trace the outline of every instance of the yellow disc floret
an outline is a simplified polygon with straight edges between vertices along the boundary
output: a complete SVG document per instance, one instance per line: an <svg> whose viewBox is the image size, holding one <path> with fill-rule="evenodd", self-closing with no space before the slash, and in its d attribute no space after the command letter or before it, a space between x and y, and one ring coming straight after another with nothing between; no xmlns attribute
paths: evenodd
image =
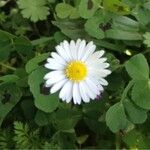
<svg viewBox="0 0 150 150"><path fill-rule="evenodd" d="M86 64L80 61L74 61L70 62L67 66L65 70L65 73L68 78L73 81L78 82L82 80L84 80L87 75L87 68Z"/></svg>

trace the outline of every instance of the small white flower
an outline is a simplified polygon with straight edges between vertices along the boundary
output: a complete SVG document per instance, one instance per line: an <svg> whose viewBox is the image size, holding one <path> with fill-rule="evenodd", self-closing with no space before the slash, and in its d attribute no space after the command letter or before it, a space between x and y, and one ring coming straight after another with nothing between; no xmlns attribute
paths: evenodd
<svg viewBox="0 0 150 150"><path fill-rule="evenodd" d="M73 99L73 103L76 104L81 104L82 99L86 103L90 101L90 99L94 99L99 95L101 94L104 89L103 86L107 86L109 84L108 83L104 78L112 72L106 68L110 67L109 66L109 63L106 63L107 58L101 57L104 53L103 49L95 52L96 47L93 43L92 41L86 44L86 42L87 41L78 39L76 42L72 40L69 44L66 40L56 46L56 51L58 52L52 52L51 54L51 58L48 58L45 67L51 70L51 71L44 76L45 81L46 79L45 86L47 87L51 87L50 92L51 94L56 92L60 89L59 98L68 103Z"/></svg>

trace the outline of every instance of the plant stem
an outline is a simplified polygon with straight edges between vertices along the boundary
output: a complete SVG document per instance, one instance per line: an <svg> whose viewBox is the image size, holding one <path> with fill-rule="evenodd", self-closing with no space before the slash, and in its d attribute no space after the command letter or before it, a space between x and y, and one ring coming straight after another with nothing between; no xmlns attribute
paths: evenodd
<svg viewBox="0 0 150 150"><path fill-rule="evenodd" d="M15 71L17 69L13 67L5 64L1 62L0 61L0 65L8 69Z"/></svg>
<svg viewBox="0 0 150 150"><path fill-rule="evenodd" d="M120 150L120 147L121 141L119 132L117 132L116 135L116 150Z"/></svg>
<svg viewBox="0 0 150 150"><path fill-rule="evenodd" d="M121 102L127 97L127 94L130 89L131 89L134 84L134 82L135 81L131 80L126 87L123 92Z"/></svg>

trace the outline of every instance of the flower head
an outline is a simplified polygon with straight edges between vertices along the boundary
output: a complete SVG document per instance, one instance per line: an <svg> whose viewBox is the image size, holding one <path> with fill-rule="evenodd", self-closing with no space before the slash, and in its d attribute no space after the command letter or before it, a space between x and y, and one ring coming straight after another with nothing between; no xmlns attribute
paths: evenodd
<svg viewBox="0 0 150 150"><path fill-rule="evenodd" d="M97 96L101 94L104 89L103 86L107 86L109 84L108 83L104 78L112 72L106 68L110 67L109 66L109 63L106 63L107 58L102 57L104 53L104 50L96 51L96 46L94 45L92 41L88 43L87 44L85 40L80 40L79 38L76 42L72 40L69 44L66 40L56 46L56 51L58 52L53 52L51 53L51 57L47 59L47 63L45 65L46 68L50 69L50 72L45 75L44 78L46 80L45 85L46 87L50 87L50 92L51 94L56 92L60 90L59 97L62 101L66 101L68 104L72 99L74 104L81 104L82 99L85 103L89 102L91 98L92 99L94 100Z"/></svg>

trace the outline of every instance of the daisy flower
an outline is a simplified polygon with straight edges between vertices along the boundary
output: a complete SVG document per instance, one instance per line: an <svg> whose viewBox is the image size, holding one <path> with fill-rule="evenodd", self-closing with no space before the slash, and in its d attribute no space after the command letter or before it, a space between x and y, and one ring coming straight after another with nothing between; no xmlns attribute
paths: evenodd
<svg viewBox="0 0 150 150"><path fill-rule="evenodd" d="M96 45L94 45L92 41L88 43L87 44L85 40L78 39L75 43L75 41L71 40L70 44L69 42L65 40L55 47L56 51L51 53L51 57L47 59L47 63L45 65L46 69L47 67L51 71L44 76L45 81L45 85L46 87L50 87L50 93L52 94L60 90L59 94L59 98L68 103L69 103L72 99L74 104L79 104L83 101L86 103L90 101L91 98L93 100L102 93L104 89L103 86L107 86L109 84L108 83L104 78L112 72L106 68L110 67L109 66L109 63L106 63L107 58L103 57L102 57L104 53L104 50L96 51Z"/></svg>

